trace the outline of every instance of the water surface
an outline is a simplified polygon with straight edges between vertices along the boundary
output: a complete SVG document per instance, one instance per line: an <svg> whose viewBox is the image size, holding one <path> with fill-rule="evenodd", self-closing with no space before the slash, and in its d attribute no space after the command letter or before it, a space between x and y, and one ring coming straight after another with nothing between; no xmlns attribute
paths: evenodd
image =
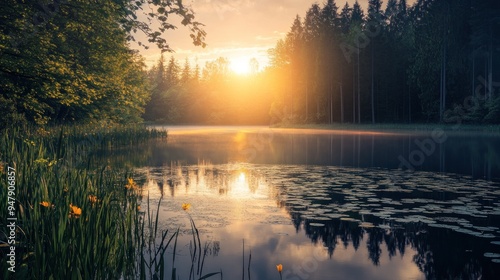
<svg viewBox="0 0 500 280"><path fill-rule="evenodd" d="M491 135L465 135L448 133L438 141L430 133L376 132L271 129L260 127L170 127L168 142L156 141L135 152L142 159L136 171L154 203L162 196L160 224L164 228L174 230L179 226L183 234L179 241L179 271L189 273L190 231L188 214L181 210L181 204L187 202L193 205L189 212L200 231L200 237L207 246L208 256L204 263L204 272L223 271L225 279L279 279L275 264L283 263L283 279L494 279L500 272L500 231L499 138Z"/></svg>

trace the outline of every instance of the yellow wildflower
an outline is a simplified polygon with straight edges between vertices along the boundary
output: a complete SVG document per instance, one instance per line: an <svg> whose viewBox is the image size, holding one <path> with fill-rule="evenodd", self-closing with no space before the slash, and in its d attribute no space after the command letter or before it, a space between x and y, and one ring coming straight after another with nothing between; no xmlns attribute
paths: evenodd
<svg viewBox="0 0 500 280"><path fill-rule="evenodd" d="M81 208L78 207L71 204L70 205L70 212L69 216L72 217L78 218L81 214L82 212Z"/></svg>
<svg viewBox="0 0 500 280"><path fill-rule="evenodd" d="M124 187L127 189L135 189L137 188L137 184L136 183L133 179L134 178L128 178L128 180L127 178L128 182L126 186Z"/></svg>
<svg viewBox="0 0 500 280"><path fill-rule="evenodd" d="M93 195L89 195L88 198L92 205L93 205L99 201L97 197L98 196Z"/></svg>
<svg viewBox="0 0 500 280"><path fill-rule="evenodd" d="M276 265L278 272L281 273L283 269L283 268L282 264L277 264L279 265Z"/></svg>
<svg viewBox="0 0 500 280"><path fill-rule="evenodd" d="M52 204L46 201L42 201L44 202L40 202L40 205L47 208L51 206L52 206Z"/></svg>
<svg viewBox="0 0 500 280"><path fill-rule="evenodd" d="M189 210L191 206L189 203L183 203L182 205L182 209L185 211Z"/></svg>

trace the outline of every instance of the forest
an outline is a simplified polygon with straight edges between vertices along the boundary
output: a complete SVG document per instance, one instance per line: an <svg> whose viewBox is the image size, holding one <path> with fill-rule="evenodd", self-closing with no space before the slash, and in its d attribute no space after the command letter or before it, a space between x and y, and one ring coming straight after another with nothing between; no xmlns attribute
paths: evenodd
<svg viewBox="0 0 500 280"><path fill-rule="evenodd" d="M405 0L389 0L383 9L381 0L369 0L367 12L357 2L351 7L347 2L341 9L334 0L330 0L322 5L313 4L303 17L297 15L285 37L269 50L271 65L264 70L246 77L239 77L228 71L228 60L222 57L208 64L201 71L198 65L190 72L189 62L185 62L183 67L173 58L166 64L163 57L149 73L149 81L153 85L152 100L146 108L145 119L170 123L268 124L289 123L468 123L480 124L500 123L500 2L491 0L420 0L409 6ZM186 78L191 74L192 80Z"/></svg>
<svg viewBox="0 0 500 280"><path fill-rule="evenodd" d="M200 23L194 20L194 12L183 6L181 1L117 1L98 3L82 1L60 0L43 4L33 0L22 3L10 0L0 5L0 82L2 86L0 97L0 126L19 123L53 124L107 120L120 123L141 122L188 124L370 123L466 123L483 124L500 123L500 2L492 0L419 0L410 6L405 0L370 0L365 12L358 3L340 6L333 0L313 5L302 15L297 15L285 37L279 40L268 52L270 64L260 71L256 60L250 61L253 71L248 75L237 75L229 69L229 59L221 57L201 66L163 55L153 68L147 69L140 54L129 46L136 32L146 32L149 42L166 52L173 50L162 36L166 30L177 28L168 22L172 15L177 15L190 30L194 45L205 46L205 34ZM160 23L157 29L137 18L143 4L157 5L157 9L145 16Z"/></svg>
<svg viewBox="0 0 500 280"><path fill-rule="evenodd" d="M137 51L131 48L131 42L136 41L137 33L145 33L148 43L163 51L171 51L171 47L164 38L165 32L178 27L171 24L173 16L179 18L182 25L186 26L195 45L204 46L205 34L201 24L195 20L193 10L182 5L182 1L131 0L101 1L54 0L47 1L37 0L19 1L15 0L4 0L0 5L0 113L0 128L22 124L34 124L38 125L53 124L89 123L102 120L117 123L141 122L144 107L150 98L150 93L144 60ZM140 47L145 47L146 42L139 42ZM142 9L146 5L152 9Z"/></svg>

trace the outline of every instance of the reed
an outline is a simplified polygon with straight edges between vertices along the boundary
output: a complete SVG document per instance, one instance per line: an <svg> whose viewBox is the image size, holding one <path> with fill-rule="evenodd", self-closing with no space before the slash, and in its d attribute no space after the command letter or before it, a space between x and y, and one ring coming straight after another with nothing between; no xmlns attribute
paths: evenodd
<svg viewBox="0 0 500 280"><path fill-rule="evenodd" d="M192 241L190 244L191 264L188 274L188 278L179 271L176 266L176 260L179 232L179 228L170 234L168 230L160 230L159 221L159 214L162 198L159 199L155 208L151 208L149 194L146 201L147 209L143 214L144 218L137 225L139 236L138 235L141 245L139 251L139 264L140 270L139 275L141 280L146 279L196 279L200 280L207 279L213 276L220 275L222 280L222 272L214 272L203 274L204 261L208 251L208 243L206 243L202 252L201 248L201 241L198 230L192 217L187 213L191 225ZM172 248L172 258L169 262L166 252L169 247ZM185 204L182 206L186 213L190 206L189 204Z"/></svg>
<svg viewBox="0 0 500 280"><path fill-rule="evenodd" d="M136 145L153 138L166 137L166 133L141 126L115 126L101 124L81 126L42 128L10 128L2 132L0 140L0 236L0 278L33 279L166 279L166 249L173 244L175 250L178 232L158 231L158 213L151 215L148 208L148 214L145 218L138 206L143 191L126 170L117 170L93 161L88 153L100 149L113 149L121 146ZM15 215L17 219L15 231L16 261L15 273L8 272L6 260L9 252L7 222L8 183L5 179L8 167L15 168ZM172 270L169 279L178 279L175 267L175 252L172 261Z"/></svg>

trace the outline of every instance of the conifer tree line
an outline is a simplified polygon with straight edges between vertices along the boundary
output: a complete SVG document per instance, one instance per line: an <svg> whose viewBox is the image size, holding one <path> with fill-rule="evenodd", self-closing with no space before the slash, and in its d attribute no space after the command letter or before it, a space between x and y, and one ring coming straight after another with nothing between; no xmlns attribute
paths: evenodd
<svg viewBox="0 0 500 280"><path fill-rule="evenodd" d="M162 57L152 69L146 70L142 57L129 46L137 31L146 33L148 40L163 51L172 51L163 36L165 32L176 27L168 22L176 14L188 28L195 45L205 46L205 33L194 19L194 13L179 1L131 0L101 1L51 0L5 1L0 4L0 128L17 123L43 124L103 120L119 122L156 121L172 123L229 124L305 123L453 122L480 123L500 123L500 2L493 0L417 0L412 6L403 0L370 0L366 12L359 4L338 6L334 0L312 5L302 17L297 15L287 35L269 51L270 66L260 73L257 61L251 60L253 74L241 77L230 72L228 60L222 57L207 63L203 67ZM144 13L147 21L138 20L137 13ZM145 4L153 9L142 9Z"/></svg>
<svg viewBox="0 0 500 280"><path fill-rule="evenodd" d="M9 126L31 123L40 125L105 120L115 122L136 122L141 120L145 105L150 98L149 85L142 57L130 47L130 42L135 40L137 32L145 33L149 42L163 51L171 51L170 47L162 35L168 30L177 28L170 23L172 16L180 17L182 25L186 26L195 45L204 46L205 33L201 28L201 24L194 20L194 13L179 1L133 0L93 1L65 0L3 0L0 5L0 129ZM144 42L137 42L144 48Z"/></svg>
<svg viewBox="0 0 500 280"><path fill-rule="evenodd" d="M329 0L322 5L314 4L308 9L303 18L297 15L287 35L269 52L271 65L267 72L281 82L273 85L273 102L270 115L279 121L315 123L442 122L500 123L500 0L418 0L411 6L404 0L388 0L384 8L381 0L369 0L367 12L356 2L351 6L347 3L340 8L334 0Z"/></svg>
<svg viewBox="0 0 500 280"><path fill-rule="evenodd" d="M197 62L194 66L187 59L182 63L178 61L172 56L166 61L163 54L158 61L148 72L148 77L151 88L151 98L145 109L144 119L149 122L175 124L203 124L236 125L240 124L253 125L269 123L269 111L272 95L268 85L273 83L265 72L258 72L258 61L254 58L247 61L251 67L250 75L238 75L230 70L230 61L223 57L207 62L201 69Z"/></svg>

